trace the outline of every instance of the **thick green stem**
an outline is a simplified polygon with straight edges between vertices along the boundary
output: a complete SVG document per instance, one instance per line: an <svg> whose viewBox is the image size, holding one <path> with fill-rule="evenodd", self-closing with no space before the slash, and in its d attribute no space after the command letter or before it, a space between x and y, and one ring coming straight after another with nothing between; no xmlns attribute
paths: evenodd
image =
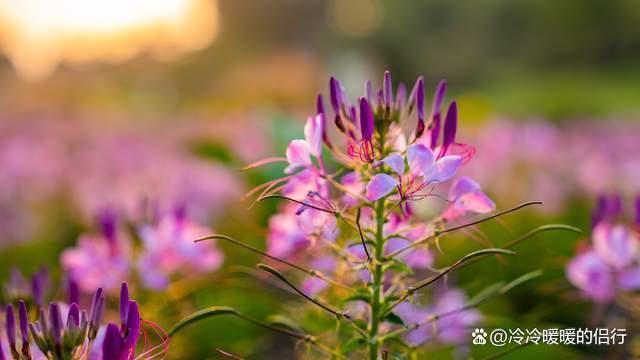
<svg viewBox="0 0 640 360"><path fill-rule="evenodd" d="M370 330L370 341L369 345L370 355L370 360L377 360L380 346L378 333L382 308L382 288L383 272L382 268L384 245L384 238L383 229L384 221L385 199L378 200L376 208L376 233L375 252L373 278L372 290L373 290L371 307Z"/></svg>

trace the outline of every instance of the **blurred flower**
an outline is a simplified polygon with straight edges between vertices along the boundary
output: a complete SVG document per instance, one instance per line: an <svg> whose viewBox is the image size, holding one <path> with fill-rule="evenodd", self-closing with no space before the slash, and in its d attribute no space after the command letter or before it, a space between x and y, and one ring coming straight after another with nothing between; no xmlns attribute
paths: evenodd
<svg viewBox="0 0 640 360"><path fill-rule="evenodd" d="M139 233L144 245L142 253L138 259L138 270L145 286L155 289L162 289L167 286L171 277L179 272L183 274L195 274L213 271L219 268L223 261L223 254L217 249L212 241L202 242L194 244L194 240L212 233L210 229L198 225L188 220L182 209L159 219L156 224L140 226Z"/></svg>

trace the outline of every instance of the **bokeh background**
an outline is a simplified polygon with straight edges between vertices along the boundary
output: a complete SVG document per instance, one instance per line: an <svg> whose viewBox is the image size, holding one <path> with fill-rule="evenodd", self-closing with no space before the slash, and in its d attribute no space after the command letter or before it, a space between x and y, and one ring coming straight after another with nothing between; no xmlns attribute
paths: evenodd
<svg viewBox="0 0 640 360"><path fill-rule="evenodd" d="M505 327L572 327L590 324L599 312L567 283L563 267L589 233L591 207L599 193L620 193L628 199L640 193L640 8L636 0L542 2L534 0L432 1L338 0L316 1L177 0L153 1L0 1L0 278L5 281L15 266L28 275L44 264L61 283L66 276L60 266L61 251L75 244L81 234L94 231L96 214L106 206L133 213L142 198L170 206L185 202L194 221L264 248L267 221L276 204L252 204L241 196L252 187L280 175L281 168L241 172L242 165L264 157L282 154L289 139L302 133L302 122L313 112L316 92L328 93L328 76L336 75L354 97L368 78L380 85L384 69L391 70L395 80L410 83L421 73L432 90L440 79L448 79L450 95L459 101L461 137L479 149L466 171L477 179L502 209L526 200L543 200L544 204L481 227L485 240L499 245L544 222L563 222L585 229L583 236L548 233L520 246L518 260L488 261L460 271L454 281L470 292L542 267L544 276L480 308L493 323ZM166 292L135 287L145 315L166 327L193 310L212 305L232 305L259 318L287 309L295 299L254 278L251 268L260 258L223 242L224 265L218 270L174 280ZM256 358L286 358L292 356L293 342L232 319L214 319L188 330L173 342L168 358L215 358L215 347ZM593 347L529 346L512 357L572 359L604 356L606 349ZM445 265L479 244L462 235L447 239L440 259ZM436 356L450 357L452 349L437 349ZM473 349L478 357L487 349Z"/></svg>

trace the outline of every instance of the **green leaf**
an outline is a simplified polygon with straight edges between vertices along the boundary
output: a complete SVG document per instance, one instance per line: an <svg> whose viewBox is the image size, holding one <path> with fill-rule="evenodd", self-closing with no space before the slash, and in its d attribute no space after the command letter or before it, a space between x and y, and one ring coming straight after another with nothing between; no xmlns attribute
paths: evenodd
<svg viewBox="0 0 640 360"><path fill-rule="evenodd" d="M343 299L342 300L342 304L354 301L362 301L368 303L370 303L371 300L371 296L366 290L360 289L354 293Z"/></svg>
<svg viewBox="0 0 640 360"><path fill-rule="evenodd" d="M168 334L172 336L185 327L196 322L220 315L229 315L227 314L239 315L236 309L229 307L213 306L208 308L198 311L188 316L181 320L171 328Z"/></svg>
<svg viewBox="0 0 640 360"><path fill-rule="evenodd" d="M383 320L391 323L403 326L405 326L405 324L400 317L396 314L392 312L391 312L385 316Z"/></svg>

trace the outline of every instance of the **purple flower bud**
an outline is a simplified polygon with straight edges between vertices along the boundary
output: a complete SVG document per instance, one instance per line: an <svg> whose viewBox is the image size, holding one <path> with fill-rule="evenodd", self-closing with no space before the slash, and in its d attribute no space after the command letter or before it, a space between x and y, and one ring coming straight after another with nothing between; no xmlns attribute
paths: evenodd
<svg viewBox="0 0 640 360"><path fill-rule="evenodd" d="M365 84L365 97L368 102L371 103L373 95L373 88L372 84L370 80L367 80Z"/></svg>
<svg viewBox="0 0 640 360"><path fill-rule="evenodd" d="M51 325L50 329L52 338L53 338L56 344L60 344L61 342L62 331L63 329L61 312L59 306L55 303L51 303L49 306L49 316Z"/></svg>
<svg viewBox="0 0 640 360"><path fill-rule="evenodd" d="M324 102L322 94L318 94L317 99L316 105L317 109L317 114L321 117L322 139L325 144L330 148L332 147L329 139L327 134L326 119Z"/></svg>
<svg viewBox="0 0 640 360"><path fill-rule="evenodd" d="M127 322L127 313L129 309L129 294L128 287L126 282L121 283L120 300L120 309L121 323L124 324Z"/></svg>
<svg viewBox="0 0 640 360"><path fill-rule="evenodd" d="M35 304L39 306L39 307L43 305L44 301L44 294L48 286L49 275L47 268L43 266L32 278L31 282L32 292L33 297Z"/></svg>
<svg viewBox="0 0 640 360"><path fill-rule="evenodd" d="M91 308L90 314L89 335L88 335L90 339L94 339L100 326L104 305L104 299L102 296L102 288L99 288L96 292L94 296Z"/></svg>
<svg viewBox="0 0 640 360"><path fill-rule="evenodd" d="M76 303L72 303L69 309L67 320L67 327L71 328L74 327L78 327L80 324L80 313L78 305Z"/></svg>
<svg viewBox="0 0 640 360"><path fill-rule="evenodd" d="M640 226L640 196L637 196L635 200L635 219L636 225Z"/></svg>
<svg viewBox="0 0 640 360"><path fill-rule="evenodd" d="M450 105L448 109L444 125L443 142L443 152L446 152L446 150L450 145L454 143L457 129L457 104L454 100Z"/></svg>
<svg viewBox="0 0 640 360"><path fill-rule="evenodd" d="M432 150L434 150L438 144L438 140L440 132L440 128L441 124L440 114L439 113L435 115L434 114L433 119L431 125L432 126L431 131L431 139L430 146Z"/></svg>
<svg viewBox="0 0 640 360"><path fill-rule="evenodd" d="M395 103L396 108L400 111L404 108L406 100L406 85L403 83L399 83L398 88L397 86L397 91Z"/></svg>
<svg viewBox="0 0 640 360"><path fill-rule="evenodd" d="M447 83L445 80L441 80L436 89L436 91L434 95L434 99L432 105L432 116L439 115L446 91Z"/></svg>
<svg viewBox="0 0 640 360"><path fill-rule="evenodd" d="M366 140L371 141L373 136L374 128L374 115L370 105L365 98L360 98L360 120L361 134L363 139Z"/></svg>
<svg viewBox="0 0 640 360"><path fill-rule="evenodd" d="M21 335L22 343L24 348L29 341L28 325L29 321L28 320L28 314L25 302L22 300L20 300L19 305L19 324Z"/></svg>
<svg viewBox="0 0 640 360"><path fill-rule="evenodd" d="M101 230L104 236L111 242L115 242L116 238L116 228L117 218L116 214L113 210L109 209L104 209L99 215L98 220Z"/></svg>
<svg viewBox="0 0 640 360"><path fill-rule="evenodd" d="M134 350L138 340L140 329L140 315L138 306L135 301L130 301L128 308L128 316L127 323L122 325L125 325L128 331L124 343L124 349L128 354L133 348Z"/></svg>
<svg viewBox="0 0 640 360"><path fill-rule="evenodd" d="M393 102L393 96L392 81L391 76L389 71L385 71L384 75L383 84L383 93L384 103L387 108L390 108Z"/></svg>
<svg viewBox="0 0 640 360"><path fill-rule="evenodd" d="M78 304L79 302L79 288L77 282L70 278L68 280L68 289L69 304Z"/></svg>
<svg viewBox="0 0 640 360"><path fill-rule="evenodd" d="M317 114L323 114L324 116L325 111L324 107L324 103L322 94L318 94L317 97L316 106Z"/></svg>
<svg viewBox="0 0 640 360"><path fill-rule="evenodd" d="M336 116L339 116L340 112L341 102L342 104L341 97L341 86L339 82L332 76L329 83L330 89L330 99L331 105Z"/></svg>
<svg viewBox="0 0 640 360"><path fill-rule="evenodd" d="M622 200L619 194L609 196L602 194L598 196L596 206L593 212L592 217L592 227L594 227L600 223L600 222L610 220L621 214L622 210Z"/></svg>
<svg viewBox="0 0 640 360"><path fill-rule="evenodd" d="M106 329L103 344L102 346L103 360L118 360L121 358L121 354L123 350L122 340L118 326L112 323L109 323Z"/></svg>
<svg viewBox="0 0 640 360"><path fill-rule="evenodd" d="M7 339L9 343L11 348L14 348L16 343L16 329L15 316L13 306L9 304L6 309L6 323Z"/></svg>
<svg viewBox="0 0 640 360"><path fill-rule="evenodd" d="M416 138L421 137L425 129L424 110L424 100L425 96L424 91L424 81L421 76L416 83L416 92L415 96L418 119L418 123L416 131Z"/></svg>

